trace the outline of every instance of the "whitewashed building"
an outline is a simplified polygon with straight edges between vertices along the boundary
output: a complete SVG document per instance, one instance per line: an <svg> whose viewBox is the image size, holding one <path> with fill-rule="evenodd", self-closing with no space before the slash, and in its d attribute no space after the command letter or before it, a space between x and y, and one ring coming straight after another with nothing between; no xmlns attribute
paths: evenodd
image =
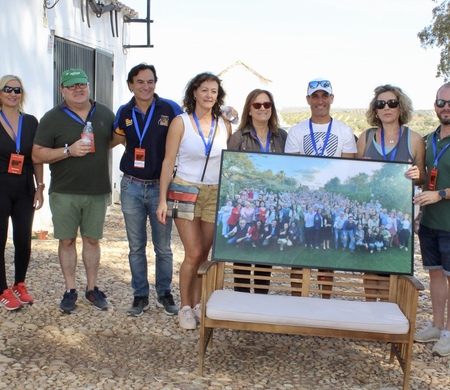
<svg viewBox="0 0 450 390"><path fill-rule="evenodd" d="M223 86L227 94L227 104L231 105L241 114L247 95L253 90L258 88L263 89L270 90L270 86L272 81L263 76L241 60L238 60L217 74L223 82Z"/></svg>
<svg viewBox="0 0 450 390"><path fill-rule="evenodd" d="M149 40L149 9L146 19L138 21L147 26L147 37L130 37L131 25L138 16L134 10L119 1L113 0L105 0L101 2L82 0L1 0L0 24L1 48L0 75L11 74L19 76L23 81L28 97L25 107L26 112L40 119L44 113L62 100L59 89L59 76L67 68L82 68L89 77L92 98L109 106L114 112L130 98L125 82L127 74L126 55L130 47L141 45L144 38L143 48L151 46ZM112 152L110 160L113 200L117 197L120 180L119 162L123 149L120 145ZM51 216L48 204L48 196L46 193L45 207L36 213L34 230L45 228L51 229ZM49 170L45 169L45 183L49 183Z"/></svg>

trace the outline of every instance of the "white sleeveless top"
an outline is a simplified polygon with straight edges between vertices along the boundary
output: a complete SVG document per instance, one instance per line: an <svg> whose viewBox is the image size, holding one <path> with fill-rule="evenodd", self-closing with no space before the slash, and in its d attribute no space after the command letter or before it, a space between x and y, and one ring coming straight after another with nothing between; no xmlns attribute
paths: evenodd
<svg viewBox="0 0 450 390"><path fill-rule="evenodd" d="M184 113L179 116L183 119L184 125L184 133L179 147L178 156L177 176L192 183L201 184L218 184L219 180L221 157L222 150L227 148L227 130L223 118L219 116L219 121L208 163L203 182L201 180L202 175L206 160L205 150L205 146L201 137L194 129L188 114Z"/></svg>

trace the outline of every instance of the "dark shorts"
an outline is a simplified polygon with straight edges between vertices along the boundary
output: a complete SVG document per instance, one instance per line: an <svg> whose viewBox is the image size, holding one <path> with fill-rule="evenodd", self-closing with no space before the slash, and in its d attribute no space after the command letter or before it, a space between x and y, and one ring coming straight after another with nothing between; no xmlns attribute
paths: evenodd
<svg viewBox="0 0 450 390"><path fill-rule="evenodd" d="M443 269L446 275L450 277L450 232L441 230L431 229L421 224L419 228L419 236L422 258L424 269L429 270L434 270Z"/></svg>

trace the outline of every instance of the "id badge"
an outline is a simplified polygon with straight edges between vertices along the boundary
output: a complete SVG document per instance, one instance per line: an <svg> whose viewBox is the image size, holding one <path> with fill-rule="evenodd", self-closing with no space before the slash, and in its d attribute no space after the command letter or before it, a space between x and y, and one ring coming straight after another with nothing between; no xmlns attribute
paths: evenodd
<svg viewBox="0 0 450 390"><path fill-rule="evenodd" d="M135 148L134 159L134 167L137 168L145 168L145 149L139 148Z"/></svg>
<svg viewBox="0 0 450 390"><path fill-rule="evenodd" d="M438 172L437 168L432 168L430 172L430 177L428 187L429 190L435 190L437 177L438 173Z"/></svg>
<svg viewBox="0 0 450 390"><path fill-rule="evenodd" d="M8 169L8 173L15 174L19 175L22 174L22 171L24 163L24 155L16 154L11 154Z"/></svg>

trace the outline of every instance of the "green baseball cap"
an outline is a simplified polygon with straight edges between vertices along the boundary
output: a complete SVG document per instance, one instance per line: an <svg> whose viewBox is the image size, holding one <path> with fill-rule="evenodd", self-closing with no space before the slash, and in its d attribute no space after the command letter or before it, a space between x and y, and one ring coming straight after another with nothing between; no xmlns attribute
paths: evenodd
<svg viewBox="0 0 450 390"><path fill-rule="evenodd" d="M86 74L83 70L79 69L68 69L62 73L60 80L60 84L65 87L70 86L76 84L83 84L88 83L88 78Z"/></svg>

